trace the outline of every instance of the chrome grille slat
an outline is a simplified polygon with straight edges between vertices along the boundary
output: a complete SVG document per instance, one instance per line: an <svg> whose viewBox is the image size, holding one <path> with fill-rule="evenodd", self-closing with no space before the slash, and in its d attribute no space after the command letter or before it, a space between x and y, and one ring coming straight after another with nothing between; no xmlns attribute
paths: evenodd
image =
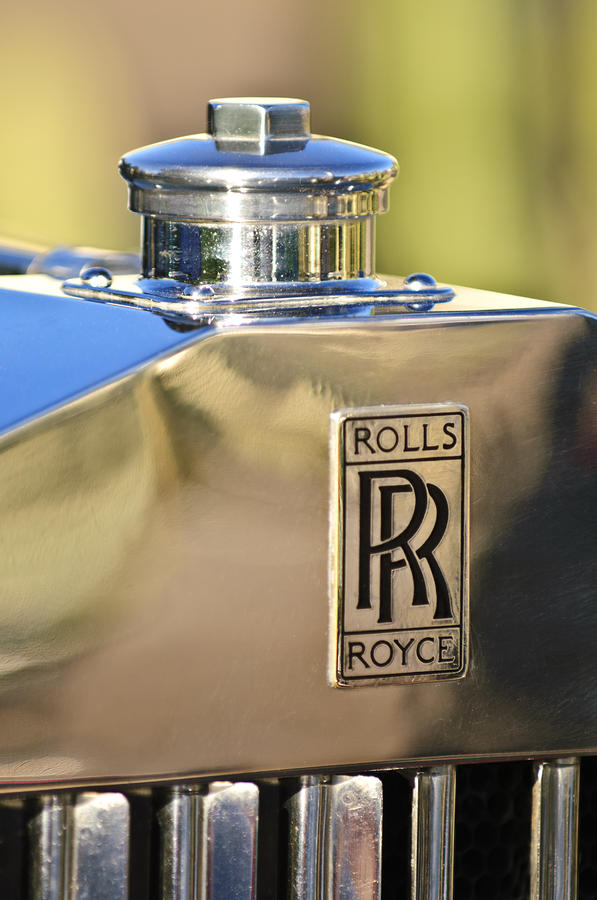
<svg viewBox="0 0 597 900"><path fill-rule="evenodd" d="M130 797L111 791L8 795L0 801L6 816L0 818L0 848L12 848L0 856L0 895L20 900L189 900L365 900L381 900L382 811L387 827L384 848L384 897L423 900L529 900L575 900L577 895L579 791L583 784L583 873L579 895L584 900L594 897L594 867L590 856L597 797L597 760L581 761L588 778L579 779L580 761L572 758L549 761L481 764L386 772L381 776L304 776L259 784L220 782L173 786L170 790L129 787ZM259 895L257 891L258 842L262 850ZM262 787L263 822L258 836L260 793Z"/></svg>
<svg viewBox="0 0 597 900"><path fill-rule="evenodd" d="M291 797L288 803L289 818L288 875L288 900L316 900L320 892L320 884L321 874L320 869L322 826L325 809L324 782L323 778L316 776L305 776L300 779L300 787Z"/></svg>
<svg viewBox="0 0 597 900"><path fill-rule="evenodd" d="M31 870L29 895L32 900L127 900L129 893L129 859L130 813L128 799L121 793L98 793L84 792L73 798L68 795L49 794L41 797L36 811L29 823L31 851Z"/></svg>
<svg viewBox="0 0 597 900"><path fill-rule="evenodd" d="M51 794L40 797L39 808L30 821L29 826L30 841L32 846L31 873L31 900L63 900L67 882L66 852L67 848L67 804L65 796Z"/></svg>
<svg viewBox="0 0 597 900"><path fill-rule="evenodd" d="M254 900L256 887L257 837L259 793L257 785L250 783L213 782L205 789L185 786L174 788L158 816L161 832L161 900Z"/></svg>
<svg viewBox="0 0 597 900"><path fill-rule="evenodd" d="M382 784L378 778L367 776L335 777L326 788L326 819L323 861L323 896L335 900L379 900L381 887Z"/></svg>
<svg viewBox="0 0 597 900"><path fill-rule="evenodd" d="M71 861L68 876L70 892L68 898L74 900L128 900L130 816L129 803L125 796L119 793L85 793L79 795L70 812L70 828L72 844L69 855Z"/></svg>
<svg viewBox="0 0 597 900"><path fill-rule="evenodd" d="M565 758L537 764L533 794L531 848L531 900L574 900L577 896L579 783L580 769L579 759Z"/></svg>
<svg viewBox="0 0 597 900"><path fill-rule="evenodd" d="M172 790L168 799L158 812L158 819L161 835L160 864L161 900L193 900L195 893L195 874L197 863L196 838L198 827L199 799L198 790L187 786L177 786Z"/></svg>
<svg viewBox="0 0 597 900"><path fill-rule="evenodd" d="M203 798L201 839L201 855L203 866L199 896L200 900L253 900L256 891L257 839L259 792L255 783L212 783Z"/></svg>
<svg viewBox="0 0 597 900"><path fill-rule="evenodd" d="M413 900L451 900L453 891L454 829L456 777L454 766L442 766L419 772L415 775L413 787L411 880Z"/></svg>
<svg viewBox="0 0 597 900"><path fill-rule="evenodd" d="M367 776L340 776L332 779L307 775L301 779L299 789L289 801L290 821L289 825L288 894L289 900L317 900L328 897L337 900L378 900L380 895L381 875L382 786L378 778Z"/></svg>

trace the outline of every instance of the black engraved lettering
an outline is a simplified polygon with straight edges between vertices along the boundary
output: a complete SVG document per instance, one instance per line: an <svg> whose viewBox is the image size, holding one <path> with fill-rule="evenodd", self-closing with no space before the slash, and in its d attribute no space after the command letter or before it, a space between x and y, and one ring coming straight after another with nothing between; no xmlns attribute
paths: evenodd
<svg viewBox="0 0 597 900"><path fill-rule="evenodd" d="M421 663L425 664L429 664L435 662L435 657L433 654L431 657L423 656L421 647L426 643L434 643L434 639L431 637L423 637L417 644L416 649L416 653L417 657Z"/></svg>
<svg viewBox="0 0 597 900"><path fill-rule="evenodd" d="M355 444L354 451L355 455L359 455L359 443L364 443L367 448L373 453L376 452L374 447L369 444L369 440L371 437L371 432L369 428L363 427L361 428L355 428L354 434L355 440Z"/></svg>
<svg viewBox="0 0 597 900"><path fill-rule="evenodd" d="M438 638L439 651L438 656L438 661L441 663L450 662L454 662L454 646L452 637L449 635L440 635ZM445 655L449 653L452 655Z"/></svg>
<svg viewBox="0 0 597 900"><path fill-rule="evenodd" d="M439 444L430 444L428 441L428 434L429 424L424 422L423 426L423 442L422 451L439 450Z"/></svg>
<svg viewBox="0 0 597 900"><path fill-rule="evenodd" d="M444 442L441 447L445 450L449 450L455 447L457 443L458 438L453 429L456 427L454 422L446 422L443 427L443 433L451 440L448 442Z"/></svg>
<svg viewBox="0 0 597 900"><path fill-rule="evenodd" d="M403 645L398 639L394 639L394 643L398 648L401 652L402 658L401 663L403 666L407 665L407 659L408 653L410 649L414 643L414 638L410 638L407 643Z"/></svg>
<svg viewBox="0 0 597 900"><path fill-rule="evenodd" d="M406 424L404 426L404 441L403 448L405 452L413 452L418 451L421 449L418 445L414 446L409 445L409 430L410 426Z"/></svg>
<svg viewBox="0 0 597 900"><path fill-rule="evenodd" d="M449 518L449 510L446 498L442 491L435 484L428 484L427 488L430 496L436 507L436 520L430 535L417 552L418 558L426 561L432 574L436 590L436 606L433 619L441 619L452 618L452 613L449 589L442 570L433 554L445 534Z"/></svg>
<svg viewBox="0 0 597 900"><path fill-rule="evenodd" d="M372 645L370 653L372 662L378 667L384 667L388 665L392 662L394 655L394 649L391 643L386 640L378 640ZM376 655L378 647L385 647L389 651L385 660L379 660Z"/></svg>
<svg viewBox="0 0 597 900"><path fill-rule="evenodd" d="M365 643L358 641L348 641L348 668L353 670L353 660L357 659L362 663L365 668L370 668L369 664L366 661L363 656L365 649Z"/></svg>
<svg viewBox="0 0 597 900"><path fill-rule="evenodd" d="M377 436L376 441L378 448L383 452L391 452L395 450L399 441L399 437L397 431L388 425L380 430ZM385 433L389 433L390 435L389 439L384 438L382 443L382 437Z"/></svg>

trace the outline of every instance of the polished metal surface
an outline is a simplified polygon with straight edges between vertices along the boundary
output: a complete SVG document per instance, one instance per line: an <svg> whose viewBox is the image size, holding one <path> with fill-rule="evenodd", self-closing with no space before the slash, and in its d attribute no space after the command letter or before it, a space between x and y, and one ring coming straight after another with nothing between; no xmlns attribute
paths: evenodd
<svg viewBox="0 0 597 900"><path fill-rule="evenodd" d="M50 278L16 276L2 280L0 341L6 364L0 378L4 434L0 442L2 625L0 636L0 772L4 789L99 779L120 781L258 772L313 772L433 761L595 752L596 606L597 481L592 410L597 383L595 318L576 310L459 288L450 303L429 312L228 322L225 327L176 330L159 315L64 297ZM470 664L465 679L439 684L396 685L340 691L328 683L329 421L333 410L363 406L457 402L469 408L471 453Z"/></svg>
<svg viewBox="0 0 597 900"><path fill-rule="evenodd" d="M370 216L362 219L321 223L234 223L215 226L174 222L144 216L142 237L143 247L142 275L146 278L164 278L200 284L226 285L229 290L249 285L271 285L272 289L289 282L300 288L304 283L321 288L321 282L332 282L336 290L342 287L337 281L357 279L364 281L374 276L374 218Z"/></svg>
<svg viewBox="0 0 597 900"><path fill-rule="evenodd" d="M323 897L335 900L379 900L381 891L382 784L379 779L370 776L340 777L334 777L326 789L326 815L325 844L323 860Z"/></svg>
<svg viewBox="0 0 597 900"><path fill-rule="evenodd" d="M577 758L563 758L537 764L532 801L532 826L530 868L531 876L530 900L575 900L577 893L578 863L578 822L580 762Z"/></svg>
<svg viewBox="0 0 597 900"><path fill-rule="evenodd" d="M30 900L128 900L130 811L128 801L121 793L83 793L74 798L67 794L43 795L39 798L38 807L29 824L31 855L29 872Z"/></svg>
<svg viewBox="0 0 597 900"><path fill-rule="evenodd" d="M221 161L210 157L218 152L213 141L210 145L205 135L181 140L198 142L202 150L197 165L202 174L212 172L212 181L222 179L222 186L215 185L213 191L205 191L191 182L183 189L144 190L135 184L129 185L129 207L133 212L167 221L218 223L288 222L305 221L321 222L360 218L384 214L389 208L389 192L387 184L379 185L380 177L368 181L358 176L344 184L342 173L338 180L347 193L339 193L332 191L337 179L328 179L333 166L337 140L315 136L307 143L304 153L314 145L309 157L301 161L307 167L307 175L302 175L303 191L293 189L299 177L293 170L293 182L287 185L284 179L283 162L299 162L286 159L296 153L281 153L271 157L255 157L267 163L267 168L258 175L263 190L250 189L239 174L246 161L253 158L248 154L230 154L235 160L225 160L231 171L224 169L221 174L214 164ZM327 178L327 192L316 189L318 180ZM121 166L121 174L126 178L138 169ZM381 175L389 182L397 174L394 169L390 174L382 171ZM237 190L231 182L226 185L225 179L238 178ZM202 145L210 148L210 155L206 155ZM341 147L341 155L350 155ZM204 155L208 156L204 163L200 158Z"/></svg>
<svg viewBox="0 0 597 900"><path fill-rule="evenodd" d="M200 823L200 809L201 799L198 788L182 785L173 788L168 798L158 811L158 821L160 833L160 900L196 900L198 871L198 839Z"/></svg>
<svg viewBox="0 0 597 900"><path fill-rule="evenodd" d="M259 790L256 785L248 783L213 782L207 787L176 786L158 814L160 830L160 870L161 900L254 900L256 885Z"/></svg>
<svg viewBox="0 0 597 900"><path fill-rule="evenodd" d="M451 900L453 893L453 874L456 773L454 766L442 766L419 772L414 776L413 795L411 862L411 900Z"/></svg>
<svg viewBox="0 0 597 900"><path fill-rule="evenodd" d="M203 900L254 900L256 889L257 857L257 833L259 813L259 792L256 785L249 783L212 782L202 798L202 817L200 837L200 866L198 899Z"/></svg>
<svg viewBox="0 0 597 900"><path fill-rule="evenodd" d="M78 796L72 810L72 826L70 854L71 862L69 876L70 892L68 896L69 900L128 900L130 815L128 800L120 793L86 793Z"/></svg>
<svg viewBox="0 0 597 900"><path fill-rule="evenodd" d="M326 806L326 780L319 776L303 776L300 780L300 788L293 793L288 803L289 828L288 841L289 874L288 891L288 900L319 900L321 894L322 861Z"/></svg>
<svg viewBox="0 0 597 900"><path fill-rule="evenodd" d="M331 415L332 479L332 520L330 550L331 584L330 661L332 682L340 686L378 685L388 683L434 681L465 676L468 648L469 441L467 407L446 403L440 404L368 407L336 411Z"/></svg>
<svg viewBox="0 0 597 900"><path fill-rule="evenodd" d="M64 900L68 895L68 839L70 799L67 795L50 794L39 797L37 809L29 823L29 840L31 848L30 861L30 900Z"/></svg>
<svg viewBox="0 0 597 900"><path fill-rule="evenodd" d="M451 302L455 295L453 288L437 284L432 276L416 273L405 278L357 278L346 281L254 283L251 288L234 289L228 284L191 285L169 279L116 277L103 268L84 269L79 278L66 280L61 287L66 295L102 303L110 303L156 312L171 320L189 324L203 323L234 324L241 315L246 321L273 318L332 316L365 316L428 311L436 305Z"/></svg>
<svg viewBox="0 0 597 900"><path fill-rule="evenodd" d="M234 98L211 101L208 108L209 132L135 150L124 157L119 170L129 185L130 209L143 215L143 277L154 279L174 279L183 283L227 285L229 290L260 284L325 282L372 279L374 272L374 217L388 208L388 184L397 174L397 162L389 155L360 145L309 134L309 103L283 98Z"/></svg>

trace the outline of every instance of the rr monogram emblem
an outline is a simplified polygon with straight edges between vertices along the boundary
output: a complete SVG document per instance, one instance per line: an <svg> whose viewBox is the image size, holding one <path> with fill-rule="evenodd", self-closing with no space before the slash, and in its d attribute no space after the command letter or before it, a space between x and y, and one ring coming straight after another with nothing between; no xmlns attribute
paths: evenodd
<svg viewBox="0 0 597 900"><path fill-rule="evenodd" d="M450 593L442 569L434 555L434 551L443 538L448 524L449 510L446 496L436 484L427 484L415 471L401 470L390 472L383 470L374 472L360 471L360 508L359 591L357 609L371 609L371 556L380 553L379 608L378 624L393 622L393 570L409 567L413 585L412 605L417 606L430 604L429 597L421 562L427 562L434 585L436 597L434 619L452 619ZM415 501L410 520L398 534L394 534L394 498L396 494L411 491L414 495ZM380 492L380 542L372 546L371 539L372 483ZM428 506L428 497L435 506L435 520L431 533L415 551L411 545L416 539L425 518ZM401 551L401 556L395 558L394 551ZM387 483L398 479L402 484Z"/></svg>
<svg viewBox="0 0 597 900"><path fill-rule="evenodd" d="M338 486L338 540L334 542L334 679L339 686L383 681L413 681L460 677L465 673L468 623L467 586L467 507L468 477L466 408L446 403L421 407L386 407L334 413L333 422L338 448L334 481Z"/></svg>

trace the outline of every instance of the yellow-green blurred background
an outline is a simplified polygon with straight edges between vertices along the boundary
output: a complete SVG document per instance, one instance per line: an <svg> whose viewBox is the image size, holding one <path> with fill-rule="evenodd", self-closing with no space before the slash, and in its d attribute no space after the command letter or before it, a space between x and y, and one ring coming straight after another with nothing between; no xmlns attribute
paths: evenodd
<svg viewBox="0 0 597 900"><path fill-rule="evenodd" d="M210 96L258 94L306 97L311 100L313 130L382 147L398 156L402 173L392 192L392 211L379 225L378 269L389 272L431 271L438 279L597 307L595 280L597 237L597 1L593 0L248 0L169 0L109 0L87 4L77 0L24 0L19 4L1 0L0 59L2 102L2 142L0 150L0 234L52 244L73 243L125 248L137 246L138 222L126 209L126 190L115 169L122 152L153 141L205 129L205 103Z"/></svg>

